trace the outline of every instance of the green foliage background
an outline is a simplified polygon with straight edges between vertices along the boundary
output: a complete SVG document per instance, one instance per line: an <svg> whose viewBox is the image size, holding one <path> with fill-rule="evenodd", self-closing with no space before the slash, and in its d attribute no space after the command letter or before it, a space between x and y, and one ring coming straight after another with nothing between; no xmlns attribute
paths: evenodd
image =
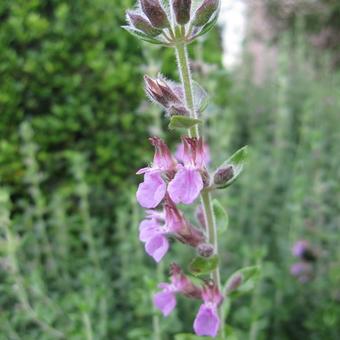
<svg viewBox="0 0 340 340"><path fill-rule="evenodd" d="M136 169L150 161L153 152L146 138L156 131L161 134L167 125L159 109L144 101L141 74L162 72L173 79L177 77L173 52L143 45L120 29L126 8L131 7L132 1L107 1L17 0L0 2L0 255L0 339L189 339L174 334L191 331L197 303L179 299L177 312L165 320L152 309L151 296L159 281L166 280L167 265L176 259L185 267L193 253L180 245L174 244L164 263L158 267L146 256L137 236L143 213L135 201ZM194 68L194 76L211 94L211 103L205 115L208 121L205 131L212 146L213 159L212 170L239 148L247 143L251 146L250 159L246 171L230 189L218 195L229 214L230 228L220 238L224 279L234 271L246 265L260 264L262 268L260 279L253 291L232 303L226 325L229 339L336 339L340 331L339 290L340 157L339 110L340 73L319 58L315 60L313 51L305 45L304 31L283 35L279 40L279 63L276 71L262 87L251 84L251 63L246 63L232 75L220 67L221 53L218 35L216 31L203 42L192 46L190 53L199 62ZM289 267L294 261L290 253L291 245L300 238L310 239L319 254L313 281L302 285L289 275ZM172 132L166 137L173 148L178 135Z"/></svg>

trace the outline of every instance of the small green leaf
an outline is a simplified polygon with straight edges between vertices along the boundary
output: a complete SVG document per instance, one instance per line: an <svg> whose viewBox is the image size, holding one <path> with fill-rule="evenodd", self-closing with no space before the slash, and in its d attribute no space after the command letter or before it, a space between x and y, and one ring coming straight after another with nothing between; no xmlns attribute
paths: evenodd
<svg viewBox="0 0 340 340"><path fill-rule="evenodd" d="M218 264L218 255L214 255L208 258L205 258L198 256L193 259L189 266L189 268L190 272L194 275L203 275L208 274L216 268Z"/></svg>
<svg viewBox="0 0 340 340"><path fill-rule="evenodd" d="M215 186L219 189L225 188L231 185L239 176L243 170L245 162L246 162L248 155L248 146L244 146L233 154L230 158L226 161L216 170L215 174L221 169L225 168L229 166L232 166L233 172L233 177L228 180L222 184L220 183Z"/></svg>
<svg viewBox="0 0 340 340"><path fill-rule="evenodd" d="M201 113L204 112L204 111L208 105L209 101L209 98L207 92L202 88L200 84L193 80L192 82L193 86L193 90L194 102L195 110Z"/></svg>
<svg viewBox="0 0 340 340"><path fill-rule="evenodd" d="M218 224L218 234L221 235L225 232L227 231L229 223L229 217L227 212L222 205L217 199L213 199L213 208Z"/></svg>
<svg viewBox="0 0 340 340"><path fill-rule="evenodd" d="M180 128L184 128L188 129L196 125L197 124L201 124L202 122L201 120L189 117L187 116L175 115L171 117L169 125L169 129L174 130L172 129Z"/></svg>
<svg viewBox="0 0 340 340"><path fill-rule="evenodd" d="M237 271L230 276L225 285L223 291L225 296L227 295L231 298L236 298L244 294L250 292L254 288L255 284L259 277L260 270L260 266L256 265L257 266L251 266L243 268ZM238 285L236 287L232 287L234 282L238 281Z"/></svg>
<svg viewBox="0 0 340 340"><path fill-rule="evenodd" d="M165 45L167 44L155 38L153 38L147 35L143 32L129 26L122 26L122 28L129 32L129 33L142 40L152 44L159 45Z"/></svg>

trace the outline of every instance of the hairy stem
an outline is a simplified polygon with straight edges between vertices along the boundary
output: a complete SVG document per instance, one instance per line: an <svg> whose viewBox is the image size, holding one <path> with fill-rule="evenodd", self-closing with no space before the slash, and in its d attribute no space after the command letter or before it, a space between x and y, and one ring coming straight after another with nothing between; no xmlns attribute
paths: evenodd
<svg viewBox="0 0 340 340"><path fill-rule="evenodd" d="M194 106L194 101L192 83L191 74L189 64L187 49L186 45L184 43L176 45L176 53L179 70L184 91L186 104L190 111L191 118L197 118L197 113ZM210 192L203 190L201 193L201 202L203 207L205 219L206 224L208 232L208 241L213 245L215 250L215 254L218 255L218 246L217 231L215 215L214 214ZM220 274L220 269L218 265L217 268L213 271L212 276L215 282L219 289L221 289ZM189 136L194 137L199 137L199 133L198 126L196 125L189 130Z"/></svg>
<svg viewBox="0 0 340 340"><path fill-rule="evenodd" d="M197 113L194 107L194 102L192 85L191 74L189 64L187 49L185 43L176 45L176 53L179 70L180 75L184 91L185 98L186 104L190 111L190 116L193 118L197 118ZM189 137L199 137L199 133L198 126L196 125L189 130Z"/></svg>

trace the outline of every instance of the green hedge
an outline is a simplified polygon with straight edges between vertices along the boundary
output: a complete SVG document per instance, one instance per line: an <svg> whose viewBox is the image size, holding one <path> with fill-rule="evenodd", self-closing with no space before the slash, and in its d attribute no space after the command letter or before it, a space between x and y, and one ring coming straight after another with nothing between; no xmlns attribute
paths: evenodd
<svg viewBox="0 0 340 340"><path fill-rule="evenodd" d="M1 113L0 126L0 179L16 188L21 183L23 174L19 153L20 139L18 133L18 126L22 120L30 120L35 134L34 138L40 148L39 159L45 172L49 174L51 184L55 185L68 176L63 159L65 151L74 150L87 153L90 164L88 175L90 183L104 185L117 189L126 184L122 180L136 168L146 147L146 118L136 116L136 108L143 97L139 67L141 62L141 45L120 28L125 8L132 6L132 1L80 0L65 1L55 0L17 0L0 3L0 10L0 109Z"/></svg>

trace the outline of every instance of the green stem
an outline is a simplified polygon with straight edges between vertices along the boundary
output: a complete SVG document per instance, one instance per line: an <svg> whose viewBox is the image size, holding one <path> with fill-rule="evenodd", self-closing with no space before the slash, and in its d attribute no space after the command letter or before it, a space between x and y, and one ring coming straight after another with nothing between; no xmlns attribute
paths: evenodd
<svg viewBox="0 0 340 340"><path fill-rule="evenodd" d="M192 87L191 72L189 67L189 63L187 49L186 45L183 43L176 45L176 53L181 79L183 85L185 97L186 104L190 112L190 116L193 118L197 118L197 112L195 111L194 104L193 91ZM189 130L189 137L199 137L199 133L198 126L196 125Z"/></svg>
<svg viewBox="0 0 340 340"><path fill-rule="evenodd" d="M217 229L214 211L213 210L211 195L209 191L203 190L201 193L201 201L203 206L205 219L206 224L208 228L208 237L209 243L214 246L215 254L218 255L218 248ZM220 291L221 291L221 285L220 274L219 265L212 273L212 276Z"/></svg>
<svg viewBox="0 0 340 340"><path fill-rule="evenodd" d="M176 47L176 53L179 70L184 91L185 98L186 104L190 112L190 116L193 118L198 118L197 113L194 106L194 100L191 75L189 64L187 48L185 43L179 43ZM214 246L215 254L218 255L218 248L217 229L215 215L213 209L211 195L209 191L203 190L201 193L201 201L203 208L205 220L208 232L208 242ZM215 270L212 272L211 276L221 292L220 269L218 265ZM199 130L197 125L188 130L189 136L199 138ZM221 315L221 308L220 313ZM222 334L223 337L223 331Z"/></svg>

